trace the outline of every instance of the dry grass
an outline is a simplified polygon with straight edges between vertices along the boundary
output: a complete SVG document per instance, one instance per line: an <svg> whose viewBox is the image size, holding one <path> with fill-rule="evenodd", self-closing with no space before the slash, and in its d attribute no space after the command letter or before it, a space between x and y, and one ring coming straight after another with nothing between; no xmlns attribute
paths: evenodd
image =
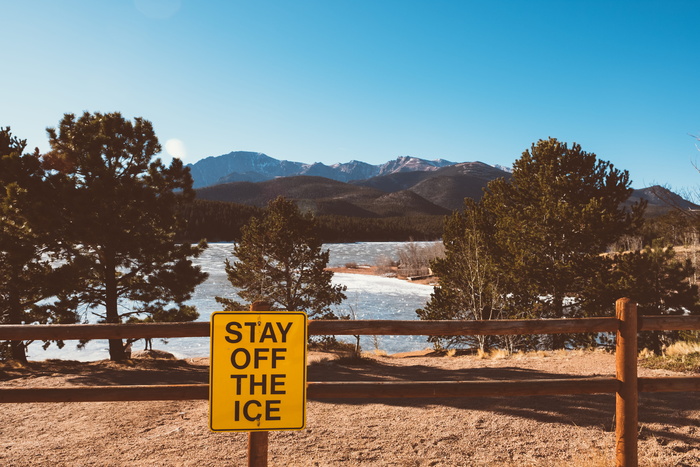
<svg viewBox="0 0 700 467"><path fill-rule="evenodd" d="M510 358L511 354L508 350L502 349L495 349L490 352L490 358L496 360Z"/></svg>
<svg viewBox="0 0 700 467"><path fill-rule="evenodd" d="M692 373L700 373L700 344L692 342L680 341L665 348L661 356L655 354L651 351L647 349L640 351L638 355L641 365L648 368L664 369L681 372Z"/></svg>
<svg viewBox="0 0 700 467"><path fill-rule="evenodd" d="M590 353L591 351L607 353L607 351L602 349L597 349L593 350L587 349L579 349L569 350L563 349L551 351L538 350L521 352L522 351L510 352L504 349L494 349L489 351L485 351L478 349L475 355L476 358L482 360L492 360L513 359L518 360L528 358L540 358L563 357L567 358L582 357ZM454 354L448 355L453 356Z"/></svg>
<svg viewBox="0 0 700 467"><path fill-rule="evenodd" d="M610 467L615 465L612 452L606 452L598 448L593 448L587 453L582 453L570 459L553 464L554 467Z"/></svg>
<svg viewBox="0 0 700 467"><path fill-rule="evenodd" d="M479 359L486 359L495 360L506 359L511 357L511 353L507 350L503 349L495 349L488 351L484 351L478 348L476 356Z"/></svg>
<svg viewBox="0 0 700 467"><path fill-rule="evenodd" d="M683 341L678 341L664 349L664 355L671 357L676 356L684 356L696 353L700 353L700 343Z"/></svg>

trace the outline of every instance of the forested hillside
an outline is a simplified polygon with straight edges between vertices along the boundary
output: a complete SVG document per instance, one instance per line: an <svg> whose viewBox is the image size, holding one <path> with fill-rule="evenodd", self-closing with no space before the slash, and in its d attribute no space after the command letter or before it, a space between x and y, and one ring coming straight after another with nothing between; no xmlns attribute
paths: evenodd
<svg viewBox="0 0 700 467"><path fill-rule="evenodd" d="M228 201L262 208L278 196L295 200L299 206L317 216L328 215L338 215L375 218L399 216L432 215L442 216L450 213L450 209L440 206L409 190L403 190L398 192L386 191L370 187L358 186L321 177L303 176L284 177L257 183L247 182L239 182L215 185L197 190L197 198L203 200Z"/></svg>
<svg viewBox="0 0 700 467"><path fill-rule="evenodd" d="M394 241L423 240L435 240L441 238L444 219L443 215L419 216L397 216L380 218L376 217L337 215L319 215L317 219L319 226L319 235L323 242ZM177 235L181 241L194 242L204 239L211 242L230 241L240 241L241 229L253 216L258 216L263 212L260 208L227 202L203 200L197 200L184 207L184 216L187 220L186 228Z"/></svg>

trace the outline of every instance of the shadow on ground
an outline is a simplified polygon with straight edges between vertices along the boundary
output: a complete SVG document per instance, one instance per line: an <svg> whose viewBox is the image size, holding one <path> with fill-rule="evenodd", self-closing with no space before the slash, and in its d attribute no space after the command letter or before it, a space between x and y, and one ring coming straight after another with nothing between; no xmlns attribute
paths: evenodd
<svg viewBox="0 0 700 467"><path fill-rule="evenodd" d="M606 431L615 431L615 394L500 397L494 393L494 397L452 398L379 399L372 402L400 406L424 406L445 405L468 411L494 412L512 416L525 418L545 423L560 423L579 426L599 427ZM423 365L398 366L386 361L370 359L352 360L321 362L309 366L308 381L463 381L542 380L545 385L547 379L574 379L588 377L566 373L541 371L515 367L444 369ZM700 419L696 416L700 408L700 393L640 393L639 406L640 439L655 437L664 444L674 439L692 446L700 445ZM319 403L348 404L360 405L369 402L365 399L322 399ZM682 427L686 434L664 428L669 426Z"/></svg>
<svg viewBox="0 0 700 467"><path fill-rule="evenodd" d="M54 386L50 382L60 378L65 384L82 386L99 385L207 384L209 379L209 367L206 359L194 361L155 359L136 359L125 363L101 362L84 362L53 360L31 363L25 367L6 365L0 366L0 383L22 379L25 386ZM315 401L322 404L364 405L368 403L415 407L448 406L467 411L493 412L548 423L595 427L608 431L614 430L615 394L585 395L500 397L496 393L492 398L404 398L368 400L364 399L326 399ZM316 362L308 366L308 381L457 381L540 380L570 378L575 379L583 376L556 372L541 371L516 367L443 369L425 365L393 365L390 360L363 359L359 360L342 359ZM642 393L639 400L640 439L655 438L664 444L676 440L691 446L700 445L700 393Z"/></svg>

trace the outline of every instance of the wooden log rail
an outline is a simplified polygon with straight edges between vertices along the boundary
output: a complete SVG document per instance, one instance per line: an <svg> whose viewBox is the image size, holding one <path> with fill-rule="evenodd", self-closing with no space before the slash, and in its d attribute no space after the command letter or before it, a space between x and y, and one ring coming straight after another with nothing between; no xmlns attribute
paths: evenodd
<svg viewBox="0 0 700 467"><path fill-rule="evenodd" d="M309 320L309 335L415 335L438 336L473 335L503 335L616 332L618 328L618 320L612 317L602 318L558 319L536 320L430 321L366 320ZM209 337L209 322L188 322L184 323L93 324L49 325L0 325L0 340L56 340L150 338ZM700 316L646 316L638 318L638 331L687 330L700 330Z"/></svg>
<svg viewBox="0 0 700 467"><path fill-rule="evenodd" d="M358 398L365 399L400 398L484 397L616 393L617 402L617 466L637 466L637 392L673 392L700 391L700 377L637 378L636 331L700 330L700 316L636 316L636 306L624 298L617 302L616 317L596 318L535 320L442 321L345 320L309 320L308 335L421 335L432 336L584 333L617 332L617 377L595 377L504 381L307 382L307 395L309 399ZM0 388L0 403L180 400L206 400L209 396L209 384L189 384L185 385L151 385L32 388ZM45 325L0 325L0 340L74 340L79 339L209 337L210 329L208 322L176 323Z"/></svg>
<svg viewBox="0 0 700 467"><path fill-rule="evenodd" d="M592 394L611 394L616 392L619 386L618 380L611 377L595 377L591 378L519 380L515 381L490 381L362 382L307 382L307 397L313 400L346 398L371 399L481 397ZM142 401L169 400L207 400L209 396L209 384L188 384L184 385L148 385L29 388L0 388L0 403L69 402ZM700 391L700 377L664 377L660 378L638 378L640 392L689 392Z"/></svg>

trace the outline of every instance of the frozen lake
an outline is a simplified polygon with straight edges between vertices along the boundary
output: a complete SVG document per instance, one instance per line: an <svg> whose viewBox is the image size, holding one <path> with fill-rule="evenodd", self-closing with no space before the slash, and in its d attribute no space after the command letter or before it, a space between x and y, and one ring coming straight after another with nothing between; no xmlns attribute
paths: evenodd
<svg viewBox="0 0 700 467"><path fill-rule="evenodd" d="M346 300L333 310L340 315L351 314L351 307L358 319L384 319L407 320L417 319L415 310L424 306L433 290L432 286L411 283L391 278L350 274L335 274L332 282L347 285ZM218 296L238 298L224 271L224 260L228 258L233 260L231 243L212 243L197 261L209 275L208 280L197 288L190 303L196 306L200 316L199 321L209 321L209 315L221 309L213 297ZM330 250L329 267L339 267L351 262L359 264L376 264L379 258L388 257L394 260L398 259L397 251L403 244L396 242L374 242L370 243L327 244L323 247ZM66 341L65 348L58 350L54 344L45 351L41 347L42 342L35 342L28 348L28 359L35 360L57 358L68 360L90 361L108 358L107 341L90 341L82 350L77 350L75 341ZM209 338L173 338L166 344L159 339L153 341L153 348L167 351L180 358L209 356ZM419 350L430 346L425 336L377 336L377 348L392 353ZM372 336L362 336L361 344L364 350L372 350L376 347ZM136 341L133 346L134 350L141 350L144 341ZM355 340L351 337L338 337L345 340Z"/></svg>

